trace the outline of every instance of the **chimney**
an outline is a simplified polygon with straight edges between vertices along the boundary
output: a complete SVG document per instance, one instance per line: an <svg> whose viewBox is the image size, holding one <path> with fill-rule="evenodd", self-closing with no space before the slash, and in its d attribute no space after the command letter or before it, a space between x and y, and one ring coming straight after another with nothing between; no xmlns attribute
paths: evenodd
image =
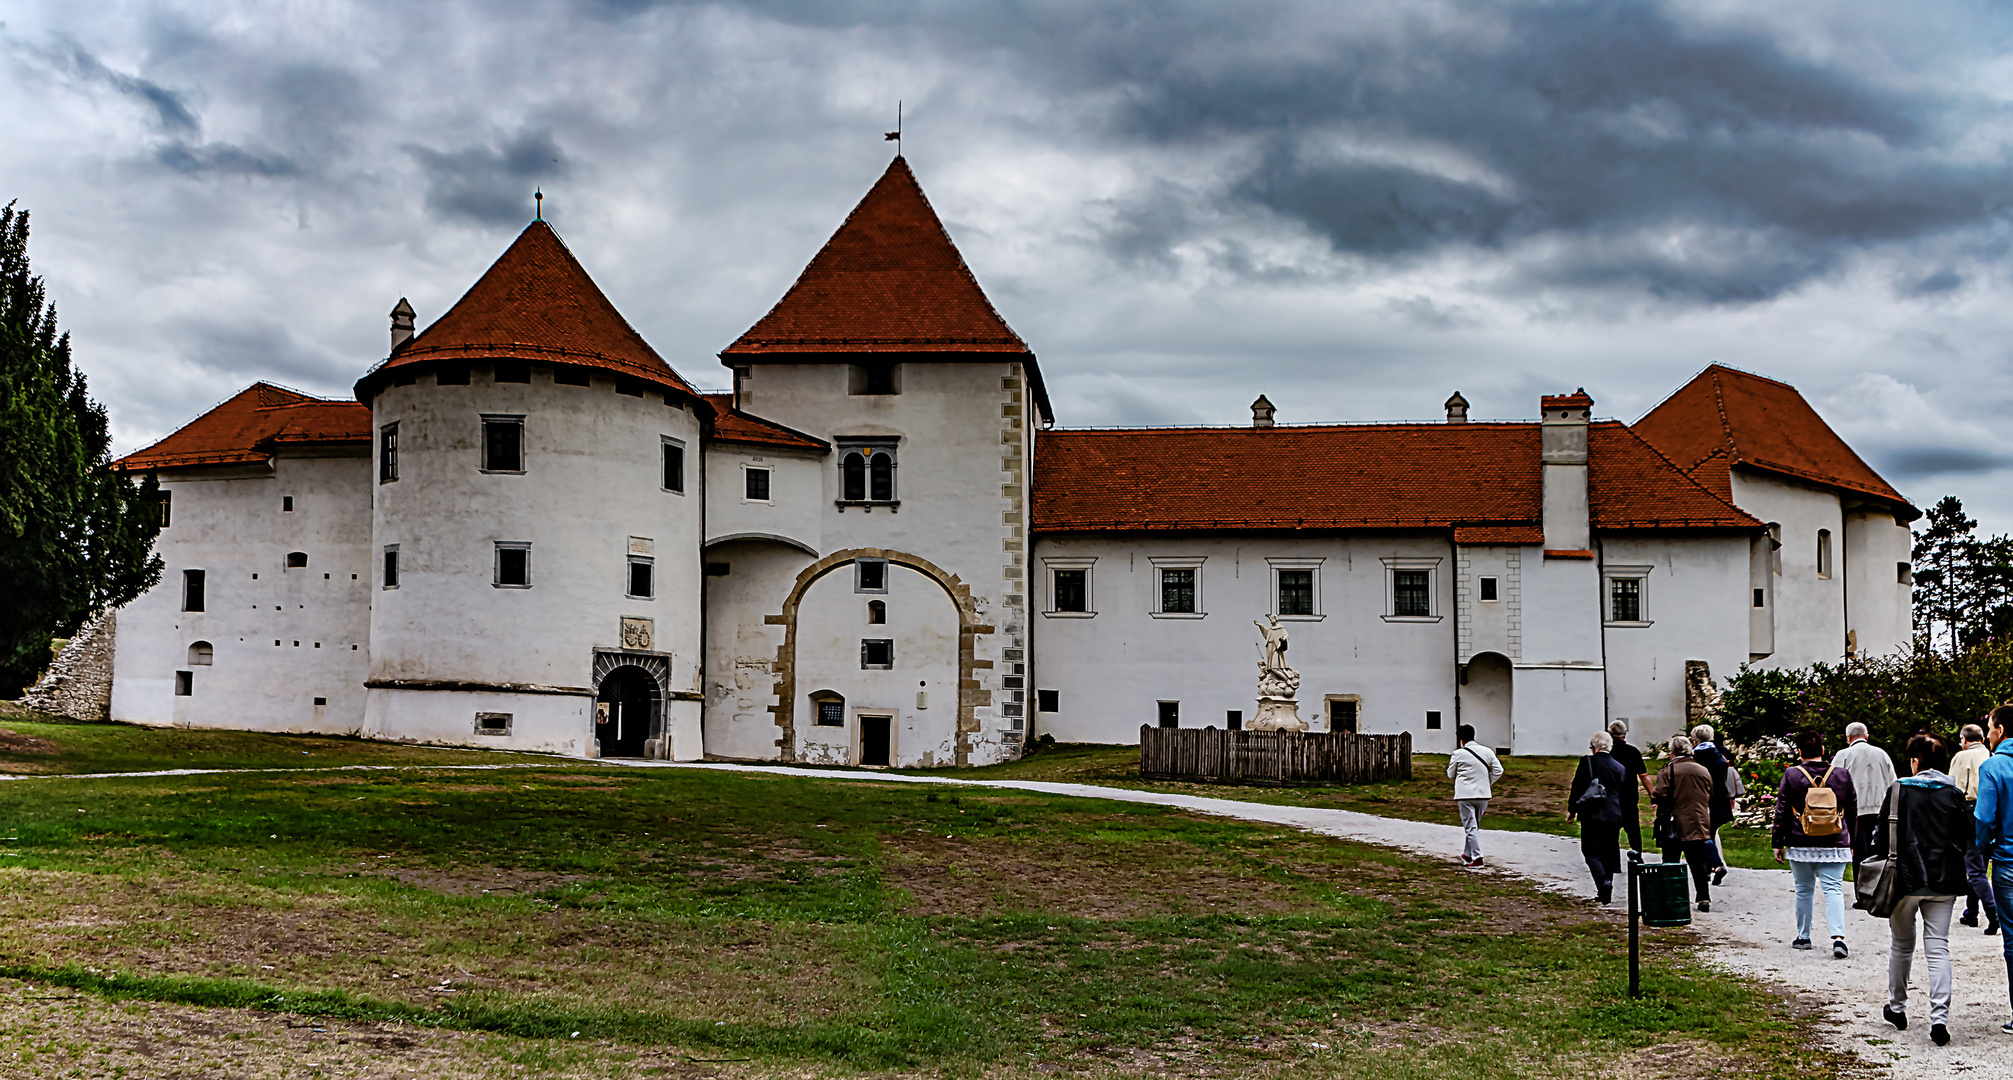
<svg viewBox="0 0 2013 1080"><path fill-rule="evenodd" d="M1582 388L1569 395L1545 396L1541 399L1541 452L1543 479L1543 519L1544 545L1547 550L1585 551L1591 548L1587 480L1588 458L1588 433L1592 400Z"/></svg>
<svg viewBox="0 0 2013 1080"><path fill-rule="evenodd" d="M391 323L390 333L392 350L396 351L398 347L413 336L415 331L415 313L407 299L402 297L390 313Z"/></svg>
<svg viewBox="0 0 2013 1080"><path fill-rule="evenodd" d="M1467 423L1468 402L1457 390L1445 403L1446 423Z"/></svg>
<svg viewBox="0 0 2013 1080"><path fill-rule="evenodd" d="M1270 428L1274 426L1274 407L1267 397L1261 394L1251 405L1252 415L1252 427L1257 428Z"/></svg>

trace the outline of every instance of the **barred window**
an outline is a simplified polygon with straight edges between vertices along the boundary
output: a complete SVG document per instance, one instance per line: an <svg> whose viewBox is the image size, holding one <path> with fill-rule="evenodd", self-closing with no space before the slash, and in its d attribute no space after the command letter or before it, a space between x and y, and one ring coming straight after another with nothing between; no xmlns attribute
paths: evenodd
<svg viewBox="0 0 2013 1080"><path fill-rule="evenodd" d="M1426 617L1431 615L1430 593L1429 589L1430 573L1424 570L1394 570L1393 575L1393 615L1403 617Z"/></svg>
<svg viewBox="0 0 2013 1080"><path fill-rule="evenodd" d="M1617 577L1610 580L1611 622L1643 622L1642 597L1642 579Z"/></svg>
<svg viewBox="0 0 2013 1080"><path fill-rule="evenodd" d="M1308 616L1314 614L1314 571L1307 569L1283 569L1278 571L1278 614Z"/></svg>
<svg viewBox="0 0 2013 1080"><path fill-rule="evenodd" d="M1192 567L1182 568L1161 568L1161 612L1166 613L1194 613L1196 609L1196 569Z"/></svg>

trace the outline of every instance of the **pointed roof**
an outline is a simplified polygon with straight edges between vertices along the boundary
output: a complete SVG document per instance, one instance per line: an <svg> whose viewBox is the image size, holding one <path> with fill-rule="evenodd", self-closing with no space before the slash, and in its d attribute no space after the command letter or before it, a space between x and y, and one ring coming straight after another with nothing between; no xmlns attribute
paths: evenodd
<svg viewBox="0 0 2013 1080"><path fill-rule="evenodd" d="M1730 470L1740 468L1786 476L1885 502L1911 520L1919 515L1915 508L1849 447L1792 385L1718 364L1712 364L1631 426L1643 439L1699 481L1723 496L1731 494Z"/></svg>
<svg viewBox="0 0 2013 1080"><path fill-rule="evenodd" d="M616 309L546 221L533 221L460 300L425 330L394 348L390 355L357 383L358 399L365 401L397 369L449 360L536 360L599 369L638 378L699 401L698 393L659 356Z"/></svg>
<svg viewBox="0 0 2013 1080"><path fill-rule="evenodd" d="M279 446L370 444L372 416L367 408L352 401L318 398L262 381L224 401L160 441L113 462L114 470L132 471L265 462Z"/></svg>

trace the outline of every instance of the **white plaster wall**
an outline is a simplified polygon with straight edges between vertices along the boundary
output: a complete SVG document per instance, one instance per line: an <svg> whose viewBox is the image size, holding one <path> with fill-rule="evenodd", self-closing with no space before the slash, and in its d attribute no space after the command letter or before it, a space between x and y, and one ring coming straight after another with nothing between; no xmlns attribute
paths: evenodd
<svg viewBox="0 0 2013 1080"><path fill-rule="evenodd" d="M1912 584L1902 579L1897 565L1911 562L1912 532L1889 513L1857 507L1846 514L1846 609L1861 655L1872 657L1909 649L1912 636Z"/></svg>
<svg viewBox="0 0 2013 1080"><path fill-rule="evenodd" d="M1514 668L1513 745L1516 754L1565 755L1585 752L1588 735L1604 726L1603 704L1604 671L1589 665L1519 665Z"/></svg>
<svg viewBox="0 0 2013 1080"><path fill-rule="evenodd" d="M165 564L161 582L120 610L113 664L112 718L130 722L271 731L351 732L364 724L370 596L369 461L360 456L311 456L295 451L262 466L163 472L162 488L172 493L171 523L155 545ZM206 570L206 611L181 612L184 569ZM199 640L213 643L214 663L207 667L188 664L188 647ZM193 695L174 696L174 672L193 672ZM285 556L295 550L308 554L308 567L288 570ZM295 499L292 513L281 509L286 495Z"/></svg>
<svg viewBox="0 0 2013 1080"><path fill-rule="evenodd" d="M592 756L592 697L581 695L535 694L476 691L393 692L373 689L370 703L374 737L408 743L459 745L583 756ZM475 734L474 717L479 713L506 713L512 716L511 734L505 736Z"/></svg>
<svg viewBox="0 0 2013 1080"><path fill-rule="evenodd" d="M1461 660L1482 652L1496 652L1515 660L1521 653L1521 566L1528 551L1519 547L1487 546L1464 546L1458 549L1462 567L1462 584L1458 594L1463 623ZM1497 579L1497 600L1481 601L1479 582L1484 576ZM1527 554L1536 555L1538 549L1529 549Z"/></svg>
<svg viewBox="0 0 2013 1080"><path fill-rule="evenodd" d="M1817 532L1824 528L1833 534L1833 566L1836 571L1844 539L1843 514L1839 498L1827 490L1737 470L1731 475L1734 504L1765 523L1780 523L1782 547L1778 552L1780 572L1773 571L1774 652L1753 666L1769 668L1797 668L1820 661L1837 662L1844 656L1844 578L1836 572L1828 580L1817 576Z"/></svg>
<svg viewBox="0 0 2013 1080"><path fill-rule="evenodd" d="M1427 753L1452 749L1455 709L1451 550L1443 538L1392 534L1326 538L1292 537L1043 536L1035 545L1035 687L1059 690L1059 712L1036 714L1035 729L1063 741L1136 743L1141 725L1155 725L1159 700L1179 700L1182 727L1224 726L1226 710L1240 709L1247 721L1254 715L1259 652L1256 626L1275 606L1270 558L1320 558L1318 619L1289 619L1289 664L1301 673L1301 714L1314 730L1326 730L1323 702L1326 695L1360 695L1359 730L1368 733L1413 732L1415 748ZM1436 622L1388 622L1384 558L1438 559L1433 581ZM1204 558L1198 579L1203 618L1156 618L1154 556ZM1044 614L1054 605L1045 559L1094 557L1091 619ZM1427 710L1441 712L1443 728L1430 732L1424 725Z"/></svg>
<svg viewBox="0 0 2013 1080"><path fill-rule="evenodd" d="M924 767L954 763L957 713L959 619L956 607L944 589L926 575L906 567L889 565L887 593L857 593L853 565L837 566L811 584L800 601L796 653L796 725L799 761L831 764L859 763L859 713L892 714L890 761L894 765ZM811 695L825 689L845 697L848 723L843 727L818 727ZM893 639L896 658L893 669L861 669L861 643L864 638ZM873 599L886 603L887 623L878 625L868 623L868 603Z"/></svg>
<svg viewBox="0 0 2013 1080"><path fill-rule="evenodd" d="M1584 747L1585 733L1605 723L1604 681L1600 617L1601 581L1595 560L1545 558L1542 549L1525 548L1522 561L1522 654L1517 663L1513 691L1512 744L1517 753L1572 753L1575 740Z"/></svg>
<svg viewBox="0 0 2013 1080"><path fill-rule="evenodd" d="M1644 587L1645 626L1614 624L1604 626L1608 718L1624 718L1647 738L1671 734L1685 727L1685 661L1705 660L1717 682L1734 675L1746 658L1750 538L1740 534L1653 537L1609 533L1598 538L1604 567L1648 567Z"/></svg>
<svg viewBox="0 0 2013 1080"><path fill-rule="evenodd" d="M533 364L530 384L496 383L489 365L475 364L467 386L439 386L428 372L415 385L386 387L373 402L374 427L399 423L399 480L373 486L375 498L371 580L378 586L384 545L400 545L400 585L394 589L374 588L370 679L590 688L594 650L620 648L622 617L654 620L654 652L670 655L671 693L699 693L701 506L692 484L681 494L662 489L661 446L665 435L699 447L699 423L687 405L668 405L662 393L637 397L616 393L613 380L596 374L588 387L557 385L546 367ZM372 689L365 731L392 739L423 730L466 732L450 741L472 741L473 717L464 700L440 690ZM492 710L579 723L575 733L539 730L479 744L525 749L588 743L587 710L556 709L548 695L519 694L517 706ZM524 474L486 474L480 470L483 414L524 415ZM493 586L496 541L530 542L532 586L526 590ZM654 549L656 598L627 599L627 548L630 536L649 538ZM393 702L416 694L430 702Z"/></svg>
<svg viewBox="0 0 2013 1080"><path fill-rule="evenodd" d="M784 638L784 627L764 623L767 616L780 614L797 574L814 560L809 554L777 542L739 541L710 546L705 561L726 564L729 573L706 579L707 652L704 729L707 754L737 759L770 760L778 758L780 730L774 713L774 662Z"/></svg>
<svg viewBox="0 0 2013 1080"><path fill-rule="evenodd" d="M709 543L720 537L755 535L786 538L813 550L821 550L821 527L831 508L826 489L827 456L726 443L710 444L704 454L707 499L706 530ZM745 471L750 466L771 470L771 500L765 503L745 499Z"/></svg>

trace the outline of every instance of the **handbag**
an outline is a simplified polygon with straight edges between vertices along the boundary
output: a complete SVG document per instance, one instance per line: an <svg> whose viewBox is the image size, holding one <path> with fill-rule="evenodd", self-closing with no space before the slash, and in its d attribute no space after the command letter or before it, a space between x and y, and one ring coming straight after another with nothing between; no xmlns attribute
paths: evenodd
<svg viewBox="0 0 2013 1080"><path fill-rule="evenodd" d="M1610 794L1603 782L1597 775L1592 775L1593 768L1590 758L1582 758L1588 769L1590 776L1589 784L1579 797L1573 801L1573 809L1582 816L1587 816L1595 811L1603 810Z"/></svg>
<svg viewBox="0 0 2013 1080"><path fill-rule="evenodd" d="M1898 856L1899 836L1898 817L1901 794L1897 783L1889 787L1886 799L1888 809L1885 818L1887 845L1884 854L1870 855L1859 863L1855 871L1855 896L1859 906L1877 918L1890 918L1901 896L1900 868Z"/></svg>

